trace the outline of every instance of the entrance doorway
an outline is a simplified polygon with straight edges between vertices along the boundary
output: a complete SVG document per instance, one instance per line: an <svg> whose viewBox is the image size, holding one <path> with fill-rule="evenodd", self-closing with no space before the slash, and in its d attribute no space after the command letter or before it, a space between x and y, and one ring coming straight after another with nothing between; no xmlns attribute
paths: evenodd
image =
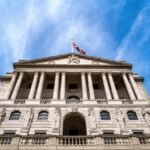
<svg viewBox="0 0 150 150"><path fill-rule="evenodd" d="M82 135L86 135L86 127L85 120L81 114L76 112L71 112L73 113L69 113L65 118L63 124L63 135L76 136Z"/></svg>

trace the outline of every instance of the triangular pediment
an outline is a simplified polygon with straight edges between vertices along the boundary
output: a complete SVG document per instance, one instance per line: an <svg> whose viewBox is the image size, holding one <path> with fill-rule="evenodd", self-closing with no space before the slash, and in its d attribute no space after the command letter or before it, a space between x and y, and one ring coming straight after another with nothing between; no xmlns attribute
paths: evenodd
<svg viewBox="0 0 150 150"><path fill-rule="evenodd" d="M72 54L72 53L70 54L66 54L62 55L52 56L44 58L29 60L22 60L14 64L25 65L97 65L108 66L115 65L119 66L121 65L125 66L124 65L128 66L132 65L125 62L109 60L110 59L106 59L95 57L89 56L77 54Z"/></svg>

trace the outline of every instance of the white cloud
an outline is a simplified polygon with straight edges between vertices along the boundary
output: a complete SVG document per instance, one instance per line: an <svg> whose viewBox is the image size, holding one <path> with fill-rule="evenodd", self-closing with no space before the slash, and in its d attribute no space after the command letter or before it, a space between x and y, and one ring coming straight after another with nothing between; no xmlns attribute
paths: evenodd
<svg viewBox="0 0 150 150"><path fill-rule="evenodd" d="M143 28L145 27L146 31L143 32L145 32L144 36L141 36L141 39L137 42L139 43L135 43L133 44L137 45L147 40L150 35L150 31L149 27L145 26L144 20L145 21L147 21L146 14L147 13L150 11L150 5L146 6L140 11L140 12L133 23L129 31L123 39L120 44L118 48L117 49L117 53L116 60L118 60L122 59L127 51L130 51L130 49L127 49L131 47L129 46L133 41L135 39L133 39L136 34L140 31L143 26Z"/></svg>

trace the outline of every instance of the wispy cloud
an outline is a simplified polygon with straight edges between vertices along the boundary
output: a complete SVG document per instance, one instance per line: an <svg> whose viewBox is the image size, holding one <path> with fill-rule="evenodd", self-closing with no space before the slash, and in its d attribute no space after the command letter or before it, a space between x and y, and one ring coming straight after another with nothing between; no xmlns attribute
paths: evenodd
<svg viewBox="0 0 150 150"><path fill-rule="evenodd" d="M125 55L126 52L129 51L130 51L130 45L134 40L135 36L138 34L141 29L142 28L146 29L144 31L144 35L140 37L140 41L139 39L138 43L133 43L136 45L134 46L142 44L145 41L150 37L150 28L147 27L147 24L148 24L149 27L150 23L146 23L149 19L147 18L149 18L150 8L150 4L146 6L139 12L139 13L132 25L129 31L123 39L120 44L118 48L117 47L117 51L116 60L122 59Z"/></svg>

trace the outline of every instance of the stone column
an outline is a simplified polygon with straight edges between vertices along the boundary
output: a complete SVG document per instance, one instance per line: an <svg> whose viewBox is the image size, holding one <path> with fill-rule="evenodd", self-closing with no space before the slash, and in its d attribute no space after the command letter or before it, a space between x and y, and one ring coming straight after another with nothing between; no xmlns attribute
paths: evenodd
<svg viewBox="0 0 150 150"><path fill-rule="evenodd" d="M62 73L61 84L60 95L60 99L65 99L65 93L66 79L66 74L64 72Z"/></svg>
<svg viewBox="0 0 150 150"><path fill-rule="evenodd" d="M17 76L17 73L14 73L10 83L7 95L6 94L6 99L9 99L11 94L13 90L13 88L15 84Z"/></svg>
<svg viewBox="0 0 150 150"><path fill-rule="evenodd" d="M36 99L41 99L41 98L43 87L44 82L45 74L43 71L41 74L39 83L36 95Z"/></svg>
<svg viewBox="0 0 150 150"><path fill-rule="evenodd" d="M16 84L12 94L11 99L16 99L19 91L19 89L21 85L24 74L22 71L19 76Z"/></svg>
<svg viewBox="0 0 150 150"><path fill-rule="evenodd" d="M53 99L58 99L58 95L59 85L59 72L56 72L55 76L55 80L53 94Z"/></svg>
<svg viewBox="0 0 150 150"><path fill-rule="evenodd" d="M95 99L95 96L93 86L92 78L91 73L88 73L88 81L89 93L90 99L93 100Z"/></svg>
<svg viewBox="0 0 150 150"><path fill-rule="evenodd" d="M129 82L125 73L123 73L122 76L127 90L130 98L131 100L135 100L136 99L133 91Z"/></svg>
<svg viewBox="0 0 150 150"><path fill-rule="evenodd" d="M138 99L142 99L142 98L141 94L139 90L133 77L132 74L128 74L130 81L136 95Z"/></svg>
<svg viewBox="0 0 150 150"><path fill-rule="evenodd" d="M83 100L87 100L88 98L87 93L87 89L86 82L85 73L81 73L81 77L82 91L82 98Z"/></svg>
<svg viewBox="0 0 150 150"><path fill-rule="evenodd" d="M106 97L107 100L111 100L112 99L111 94L108 83L106 76L106 74L104 73L102 73L102 78L105 92L106 96Z"/></svg>
<svg viewBox="0 0 150 150"><path fill-rule="evenodd" d="M33 81L32 84L28 98L29 99L33 99L34 98L35 90L37 85L38 77L38 73L37 71L34 75Z"/></svg>
<svg viewBox="0 0 150 150"><path fill-rule="evenodd" d="M119 98L116 87L115 88L115 84L111 73L108 73L108 77L110 85L112 91L113 97L115 100L118 100Z"/></svg>

